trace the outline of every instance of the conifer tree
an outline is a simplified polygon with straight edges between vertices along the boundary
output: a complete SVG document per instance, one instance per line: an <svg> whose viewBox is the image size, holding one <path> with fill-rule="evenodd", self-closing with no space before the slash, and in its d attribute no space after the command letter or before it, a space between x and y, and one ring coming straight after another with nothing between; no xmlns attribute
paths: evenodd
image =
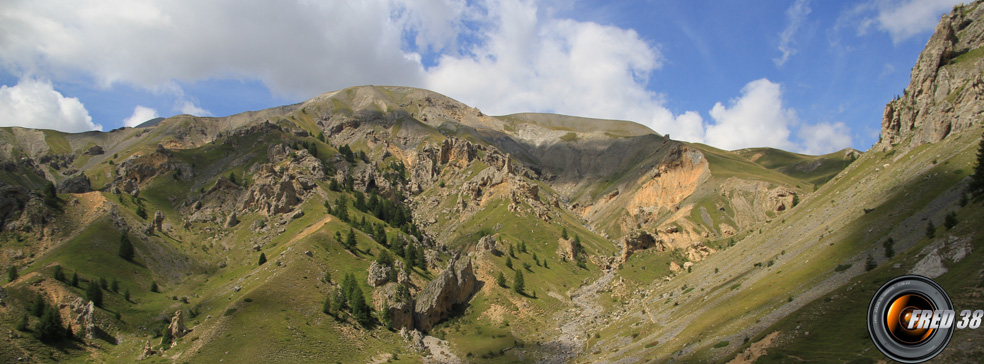
<svg viewBox="0 0 984 364"><path fill-rule="evenodd" d="M65 337L66 332L57 309L46 305L38 323L35 326L33 330L34 336L38 339L45 342L49 342L61 339Z"/></svg>
<svg viewBox="0 0 984 364"><path fill-rule="evenodd" d="M93 302L96 307L102 307L103 299L102 289L94 282L90 282L89 286L86 290L86 299Z"/></svg>
<svg viewBox="0 0 984 364"><path fill-rule="evenodd" d="M496 277L496 283L501 287L505 288L506 286L506 280L503 273L501 272L499 272Z"/></svg>
<svg viewBox="0 0 984 364"><path fill-rule="evenodd" d="M511 259L512 258L507 256L507 258L505 264L507 268L513 269L513 264Z"/></svg>
<svg viewBox="0 0 984 364"><path fill-rule="evenodd" d="M134 256L134 248L131 242L126 233L123 233L120 239L120 245L118 251L118 255L122 258L128 261L132 260Z"/></svg>
<svg viewBox="0 0 984 364"><path fill-rule="evenodd" d="M258 261L258 265L262 265L267 262L267 257L266 259L265 253L261 253L261 254Z"/></svg>
<svg viewBox="0 0 984 364"><path fill-rule="evenodd" d="M968 187L969 192L974 195L975 198L979 199L984 198L984 135L982 135L982 139L979 145L979 148L977 156L977 164L974 169L974 172L971 176L971 181Z"/></svg>
<svg viewBox="0 0 984 364"><path fill-rule="evenodd" d="M8 269L7 273L8 275L8 281L12 282L18 278L19 278L19 275L15 266L11 265Z"/></svg>
<svg viewBox="0 0 984 364"><path fill-rule="evenodd" d="M523 275L522 270L516 270L514 281L513 289L516 293L523 294L525 293L525 284Z"/></svg>

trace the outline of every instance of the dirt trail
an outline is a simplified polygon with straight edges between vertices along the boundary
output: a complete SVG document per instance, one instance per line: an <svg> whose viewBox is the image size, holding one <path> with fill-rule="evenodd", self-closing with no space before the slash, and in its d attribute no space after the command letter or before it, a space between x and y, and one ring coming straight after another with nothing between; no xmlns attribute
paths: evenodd
<svg viewBox="0 0 984 364"><path fill-rule="evenodd" d="M423 343L425 347L430 353L430 355L423 358L425 363L463 363L454 353L452 353L448 342L432 336L425 336L423 339Z"/></svg>
<svg viewBox="0 0 984 364"><path fill-rule="evenodd" d="M293 237L286 245L289 245L298 241L312 234L317 231L322 227L329 222L335 218L331 215L327 215L321 220L312 224Z"/></svg>
<svg viewBox="0 0 984 364"><path fill-rule="evenodd" d="M588 285L581 287L571 295L571 301L576 306L557 313L554 317L555 321L564 323L560 328L560 335L555 339L543 344L542 349L547 356L541 359L540 363L565 363L570 361L581 353L588 338L587 330L587 324L593 321L603 313L603 307L597 304L598 292L606 287L614 277L614 271L607 271L599 279Z"/></svg>

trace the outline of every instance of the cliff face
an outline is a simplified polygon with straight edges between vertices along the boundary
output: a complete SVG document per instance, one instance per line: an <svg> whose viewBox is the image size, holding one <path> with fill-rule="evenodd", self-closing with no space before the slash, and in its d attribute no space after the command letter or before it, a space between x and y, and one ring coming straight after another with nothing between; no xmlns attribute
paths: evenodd
<svg viewBox="0 0 984 364"><path fill-rule="evenodd" d="M953 133L967 129L979 122L984 109L984 39L984 7L980 6L983 1L976 1L967 5L955 7L952 12L943 16L911 72L911 80L903 95L887 104L883 115L881 137L876 149L883 150L897 146L906 149L927 143L938 142Z"/></svg>

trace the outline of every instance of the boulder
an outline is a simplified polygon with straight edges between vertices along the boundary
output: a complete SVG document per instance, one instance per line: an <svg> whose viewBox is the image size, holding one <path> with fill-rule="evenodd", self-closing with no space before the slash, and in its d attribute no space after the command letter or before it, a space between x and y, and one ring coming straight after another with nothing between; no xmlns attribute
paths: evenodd
<svg viewBox="0 0 984 364"><path fill-rule="evenodd" d="M573 239L562 239L562 238L558 240L558 245L557 254L566 259L571 261L575 261L580 254L582 249L579 245L575 244Z"/></svg>
<svg viewBox="0 0 984 364"><path fill-rule="evenodd" d="M82 193L89 192L91 189L90 179L83 173L79 173L58 183L57 190L60 193Z"/></svg>
<svg viewBox="0 0 984 364"><path fill-rule="evenodd" d="M92 155L99 155L104 154L104 151L102 147L98 145L94 145L86 150L83 154Z"/></svg>
<svg viewBox="0 0 984 364"><path fill-rule="evenodd" d="M495 237L491 235L488 235L481 238L477 244L477 248L479 252L488 252L494 255L498 256L502 254L497 248L497 242Z"/></svg>
<svg viewBox="0 0 984 364"><path fill-rule="evenodd" d="M235 212L231 212L233 213L230 213L226 220L224 225L226 228L230 228L235 226L238 225L239 221Z"/></svg>
<svg viewBox="0 0 984 364"><path fill-rule="evenodd" d="M467 302L477 287L477 279L474 273L470 258L460 259L456 256L450 260L448 268L428 283L418 295L414 307L414 324L416 328L424 332L428 331L438 322L449 317L456 306Z"/></svg>

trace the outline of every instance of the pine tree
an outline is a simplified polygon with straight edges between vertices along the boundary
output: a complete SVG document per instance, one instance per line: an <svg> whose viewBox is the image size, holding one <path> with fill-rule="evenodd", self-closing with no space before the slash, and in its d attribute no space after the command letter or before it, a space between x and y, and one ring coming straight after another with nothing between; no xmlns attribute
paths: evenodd
<svg viewBox="0 0 984 364"><path fill-rule="evenodd" d="M927 225L926 236L931 239L935 237L935 234L936 228L932 221L929 221Z"/></svg>
<svg viewBox="0 0 984 364"><path fill-rule="evenodd" d="M322 308L323 313L325 313L334 316L334 313L330 310L333 306L332 299L332 295L330 292L326 297L325 301Z"/></svg>
<svg viewBox="0 0 984 364"><path fill-rule="evenodd" d="M525 290L525 284L523 275L522 270L516 270L514 281L513 290L517 293L524 294Z"/></svg>
<svg viewBox="0 0 984 364"><path fill-rule="evenodd" d="M79 277L77 273L78 272L74 272L71 281L71 285L74 287L78 287L79 285Z"/></svg>
<svg viewBox="0 0 984 364"><path fill-rule="evenodd" d="M567 240L569 236L568 237L568 233L566 228L565 226L562 230L561 237L562 239Z"/></svg>
<svg viewBox="0 0 984 364"><path fill-rule="evenodd" d="M155 293L159 293L159 289L158 284L154 281L152 281L150 291Z"/></svg>
<svg viewBox="0 0 984 364"><path fill-rule="evenodd" d="M40 319L33 329L35 338L45 342L49 342L61 339L65 336L66 333L59 314L57 310L50 306L46 306Z"/></svg>
<svg viewBox="0 0 984 364"><path fill-rule="evenodd" d="M114 278L110 286L110 290L117 293L119 292L119 282L118 280Z"/></svg>
<svg viewBox="0 0 984 364"><path fill-rule="evenodd" d="M349 232L347 233L344 245L345 248L351 251L355 251L356 250L357 242L355 234L353 229L350 228Z"/></svg>
<svg viewBox="0 0 984 364"><path fill-rule="evenodd" d="M509 256L511 257L515 257L514 249L512 244L510 244L508 250Z"/></svg>
<svg viewBox="0 0 984 364"><path fill-rule="evenodd" d="M800 201L798 194L793 194L792 206L794 207L798 205Z"/></svg>
<svg viewBox="0 0 984 364"><path fill-rule="evenodd" d="M347 210L347 199L343 193L339 197L336 202L335 209L334 208L335 215L340 220L344 222L348 222L349 218Z"/></svg>
<svg viewBox="0 0 984 364"><path fill-rule="evenodd" d="M877 264L872 255L869 254L866 259L865 268L866 271L870 271L876 268Z"/></svg>
<svg viewBox="0 0 984 364"><path fill-rule="evenodd" d="M43 197L43 202L47 205L51 207L57 207L59 201L56 190L54 185L52 181L47 181L42 193Z"/></svg>
<svg viewBox="0 0 984 364"><path fill-rule="evenodd" d="M66 281L66 277L64 273L63 268L59 265L60 266L55 266L53 274L54 279L55 279L61 282L65 282Z"/></svg>
<svg viewBox="0 0 984 364"><path fill-rule="evenodd" d="M23 314L20 320L16 326L16 330L24 332L25 331L27 331L29 324L29 320L27 314Z"/></svg>
<svg viewBox="0 0 984 364"><path fill-rule="evenodd" d="M37 295L29 308L29 312L36 317L41 317L44 311L46 304L42 296L41 295Z"/></svg>
<svg viewBox="0 0 984 364"><path fill-rule="evenodd" d="M891 258L895 255L894 246L894 239L890 237L883 243L883 246L885 251L885 255L887 258Z"/></svg>
<svg viewBox="0 0 984 364"><path fill-rule="evenodd" d="M971 181L968 187L968 191L972 193L976 199L984 198L984 139L982 139L979 145L979 148L977 156L977 164L974 169L974 172L971 176Z"/></svg>
<svg viewBox="0 0 984 364"><path fill-rule="evenodd" d="M86 299L93 302L94 305L101 308L103 303L103 295L102 290L96 282L91 282L85 293L86 295Z"/></svg>
<svg viewBox="0 0 984 364"><path fill-rule="evenodd" d="M503 273L501 272L499 272L496 277L496 284L501 287L505 288L506 286L506 278L505 278Z"/></svg>
<svg viewBox="0 0 984 364"><path fill-rule="evenodd" d="M267 257L266 259L265 253L261 253L261 254L258 261L258 265L262 265L266 263L267 261Z"/></svg>
<svg viewBox="0 0 984 364"><path fill-rule="evenodd" d="M948 231L952 229L958 224L958 221L955 212L950 212L945 216L944 225L944 226Z"/></svg>
<svg viewBox="0 0 984 364"><path fill-rule="evenodd" d="M380 244L384 246L388 246L387 238L385 230L383 224L378 224L380 225L376 225L375 231L373 235L374 239Z"/></svg>
<svg viewBox="0 0 984 364"><path fill-rule="evenodd" d="M418 245L417 250L415 255L416 259L416 266L423 270L426 270L426 255L424 249L422 245Z"/></svg>
<svg viewBox="0 0 984 364"><path fill-rule="evenodd" d="M544 268L549 268L547 264L547 259L543 259L542 262L543 269Z"/></svg>
<svg viewBox="0 0 984 364"><path fill-rule="evenodd" d="M345 297L341 290L336 290L333 295L333 298L331 302L330 311L333 316L339 318L341 311L345 305Z"/></svg>
<svg viewBox="0 0 984 364"><path fill-rule="evenodd" d="M130 300L130 293L129 289L126 289L124 293L124 299L129 302Z"/></svg>
<svg viewBox="0 0 984 364"><path fill-rule="evenodd" d="M228 178L231 183L236 184L238 185L236 177L234 173L235 172L230 172Z"/></svg>
<svg viewBox="0 0 984 364"><path fill-rule="evenodd" d="M100 277L99 279L99 283L100 287L104 290L107 290L109 286L107 281L104 277Z"/></svg>
<svg viewBox="0 0 984 364"><path fill-rule="evenodd" d="M120 239L120 245L118 251L118 255L122 258L128 261L132 260L134 256L134 248L131 242L126 233L123 233Z"/></svg>
<svg viewBox="0 0 984 364"><path fill-rule="evenodd" d="M11 265L8 269L7 273L8 275L8 280L11 282L19 278L19 275L15 266Z"/></svg>
<svg viewBox="0 0 984 364"><path fill-rule="evenodd" d="M511 259L512 258L507 256L507 258L505 264L507 268L513 269L513 264Z"/></svg>

